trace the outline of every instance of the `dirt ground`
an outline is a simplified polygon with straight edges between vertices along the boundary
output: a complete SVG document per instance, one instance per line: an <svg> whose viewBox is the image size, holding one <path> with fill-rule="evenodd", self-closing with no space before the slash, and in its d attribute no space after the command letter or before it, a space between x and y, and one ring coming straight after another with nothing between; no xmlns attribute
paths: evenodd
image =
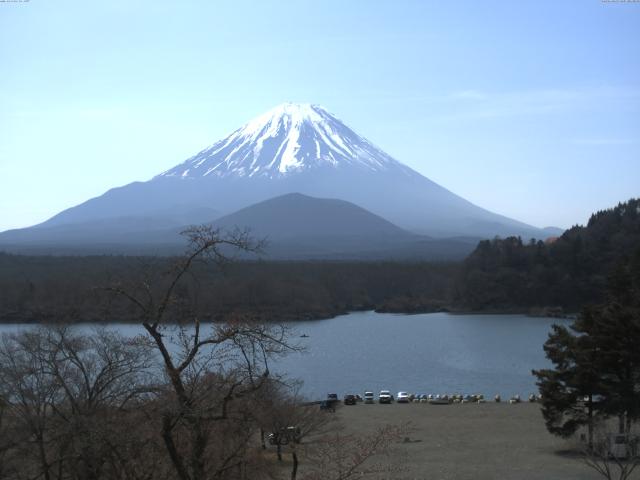
<svg viewBox="0 0 640 480"><path fill-rule="evenodd" d="M514 404L492 402L481 404L430 405L416 403L408 404L340 406L335 414L344 427L345 432L363 435L369 434L384 424L399 424L410 421L413 429L404 441L396 445L392 455L379 459L401 468L390 477L396 479L463 480L467 479L534 480L585 480L602 478L587 466L571 451L578 443L560 439L549 434L545 428L539 405L526 403ZM390 478L387 473L379 478Z"/></svg>

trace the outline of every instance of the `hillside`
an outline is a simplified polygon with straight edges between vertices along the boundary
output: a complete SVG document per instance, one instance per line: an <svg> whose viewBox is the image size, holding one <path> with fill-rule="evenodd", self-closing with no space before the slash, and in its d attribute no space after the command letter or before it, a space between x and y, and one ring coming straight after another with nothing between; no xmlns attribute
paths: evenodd
<svg viewBox="0 0 640 480"><path fill-rule="evenodd" d="M471 255L465 260L455 288L454 303L462 308L477 311L537 309L554 308L566 311L576 311L585 304L597 304L604 299L607 279L619 266L640 261L640 199L632 199L613 208L594 213L586 226L574 226L555 241L548 243L540 241L523 242L520 238L514 237L482 241Z"/></svg>
<svg viewBox="0 0 640 480"><path fill-rule="evenodd" d="M217 219L214 224L226 229L248 226L256 236L266 236L272 239L303 237L344 237L359 236L368 237L372 235L385 237L412 238L416 236L352 203L335 199L320 199L297 193L292 193L270 199L242 209L232 214Z"/></svg>
<svg viewBox="0 0 640 480"><path fill-rule="evenodd" d="M390 260L394 259L413 260L461 260L471 252L479 239L471 237L436 239L411 233L356 205L342 200L314 198L296 192L257 203L208 223L227 231L248 229L255 240L266 240L265 246L259 254L241 254L242 259L293 260ZM10 231L0 235L0 250L19 254L81 255L115 254L152 256L157 255L178 255L184 250L185 238L179 233L189 228L189 224L175 224L169 228L163 227L162 221L156 217L117 217L59 225L45 225L35 228ZM215 211L211 209L201 211L215 217Z"/></svg>
<svg viewBox="0 0 640 480"><path fill-rule="evenodd" d="M219 218L213 224L228 231L248 228L254 238L263 238L267 240L262 256L266 260L283 259L358 259L362 260L385 259L460 260L472 251L478 239L468 238L435 239L411 233L352 203L336 199L321 199L295 193L284 195L252 205L230 215Z"/></svg>

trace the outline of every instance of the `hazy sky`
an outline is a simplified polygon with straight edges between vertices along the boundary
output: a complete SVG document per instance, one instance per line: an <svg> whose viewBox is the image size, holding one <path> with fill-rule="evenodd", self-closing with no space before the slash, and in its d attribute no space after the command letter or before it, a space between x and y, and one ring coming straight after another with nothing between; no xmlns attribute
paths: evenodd
<svg viewBox="0 0 640 480"><path fill-rule="evenodd" d="M483 207L538 226L584 224L590 213L640 194L640 4L595 0L413 1L161 1L88 1L36 0L21 2L0 1L0 230L31 225L116 186L150 178L180 162L275 105L287 101L321 104L386 152L454 192Z"/></svg>

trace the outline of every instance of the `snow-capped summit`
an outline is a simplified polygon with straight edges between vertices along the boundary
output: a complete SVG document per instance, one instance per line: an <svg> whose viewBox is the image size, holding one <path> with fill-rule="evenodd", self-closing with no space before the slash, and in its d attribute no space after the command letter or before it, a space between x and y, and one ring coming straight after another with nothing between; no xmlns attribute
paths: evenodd
<svg viewBox="0 0 640 480"><path fill-rule="evenodd" d="M175 167L164 172L158 176L191 178L196 177L225 177L230 176L275 178L302 171L325 167L354 167L371 171L385 171L389 169L402 169L407 173L411 171L352 130L321 106L308 104L284 103L253 119L224 139L217 142Z"/></svg>
<svg viewBox="0 0 640 480"><path fill-rule="evenodd" d="M349 202L408 231L435 237L486 237L517 235L524 237L546 238L550 233L488 211L464 199L396 160L356 133L328 111L317 105L285 103L253 119L224 139L203 150L180 164L145 182L136 182L109 190L102 195L59 213L20 238L33 238L38 232L59 233L69 242L109 225L115 236L109 237L115 242L131 228L145 228L144 236L163 228L176 228L189 224L208 223L221 216L229 216L243 209L267 200L295 193L322 199L336 199ZM285 217L286 205L276 202L281 210L270 219ZM287 205L295 204L301 197L287 196ZM317 222L317 213L307 212L309 222ZM282 226L281 236L293 234ZM421 160L425 160L423 151L415 153Z"/></svg>

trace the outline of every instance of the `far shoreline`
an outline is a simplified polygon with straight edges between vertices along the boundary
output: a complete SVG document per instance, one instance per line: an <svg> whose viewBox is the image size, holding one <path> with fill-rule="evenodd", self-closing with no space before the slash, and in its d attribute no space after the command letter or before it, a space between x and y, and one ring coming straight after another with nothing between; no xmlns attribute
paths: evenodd
<svg viewBox="0 0 640 480"><path fill-rule="evenodd" d="M276 320L259 320L255 323L274 324L287 324L291 323L329 320L355 313L365 313L370 312L378 314L391 314L411 316L442 313L453 316L459 316L463 315L472 316L492 315L496 316L519 315L534 318L555 318L561 320L575 320L579 313L551 313L535 309L503 309L479 310L449 309L445 308L412 310L391 310L366 307L361 309L351 309L321 316L309 315L293 318L287 318ZM36 320L25 318L10 319L1 318L0 325L14 325L55 326L96 325L100 326L119 325L141 325L142 322L131 320L112 320L108 321L102 320L70 321L56 321ZM226 320L219 318L207 317L200 323L217 324L223 324ZM177 326L181 322L163 322L167 325ZM189 326L193 322L187 322Z"/></svg>

